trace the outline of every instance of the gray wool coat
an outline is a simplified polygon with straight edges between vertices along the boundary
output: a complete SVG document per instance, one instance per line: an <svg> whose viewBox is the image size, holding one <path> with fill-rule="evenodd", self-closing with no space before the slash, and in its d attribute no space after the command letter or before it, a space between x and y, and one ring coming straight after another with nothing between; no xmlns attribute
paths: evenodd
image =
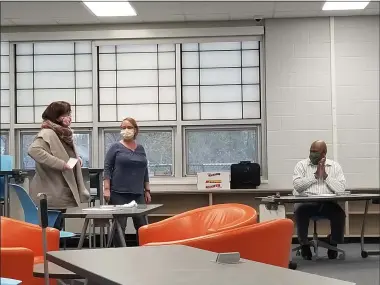
<svg viewBox="0 0 380 285"><path fill-rule="evenodd" d="M74 207L78 207L80 203L88 202L90 196L89 192L85 187L79 161L72 170L63 170L65 164L70 158L58 136L52 129L42 129L38 134L29 148L28 153L36 162L35 176L30 184L30 194L33 200L37 202L37 194L42 192L46 194L49 208L58 209L64 209ZM75 147L73 152L77 153Z"/></svg>

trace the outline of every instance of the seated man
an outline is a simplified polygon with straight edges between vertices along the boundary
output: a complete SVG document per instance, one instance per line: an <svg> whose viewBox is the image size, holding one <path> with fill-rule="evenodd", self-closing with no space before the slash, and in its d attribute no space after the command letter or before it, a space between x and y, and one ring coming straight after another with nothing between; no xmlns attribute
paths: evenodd
<svg viewBox="0 0 380 285"><path fill-rule="evenodd" d="M298 162L294 169L293 182L294 189L293 195L310 195L331 194L345 191L346 183L344 175L340 165L332 160L326 159L327 147L325 141L316 141L311 145L309 158ZM335 202L310 202L303 203L295 204L295 219L298 237L301 247L301 254L304 259L311 260L312 256L308 239L308 233L309 221L311 217L320 216L324 217L330 220L331 229L331 233L328 237L328 243L334 246L344 241L345 211ZM331 258L337 258L337 251L328 250L328 256Z"/></svg>

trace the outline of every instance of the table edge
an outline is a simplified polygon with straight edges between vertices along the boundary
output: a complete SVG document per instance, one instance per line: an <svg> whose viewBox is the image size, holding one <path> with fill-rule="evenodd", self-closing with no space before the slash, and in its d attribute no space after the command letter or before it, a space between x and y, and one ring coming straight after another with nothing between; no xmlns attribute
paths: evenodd
<svg viewBox="0 0 380 285"><path fill-rule="evenodd" d="M64 218L85 218L88 216L92 218L97 218L101 219L102 217L96 217L99 216L107 216L102 219L112 219L114 215L115 216L119 216L134 217L139 216L146 215L164 206L162 205L164 204L153 204L158 206L147 210L142 213L121 213L117 211L111 212L88 213L82 212L75 213L71 213L67 212L62 214Z"/></svg>
<svg viewBox="0 0 380 285"><path fill-rule="evenodd" d="M94 281L96 284L113 285L123 285L104 278L103 276L96 274L81 268L77 267L74 265L70 263L51 255L51 253L47 252L46 257L47 255L47 260L59 266L64 268L77 274L82 278Z"/></svg>
<svg viewBox="0 0 380 285"><path fill-rule="evenodd" d="M263 197L255 197L254 199L262 202L271 203L291 203L305 201L367 201L375 199L380 199L380 195L378 194L366 194L369 196L358 196L365 194L365 193L361 194L355 194L344 196L331 196L327 197L319 196L321 197L311 196L287 196L279 197L281 198L271 196ZM284 199L282 198L286 197L289 199Z"/></svg>

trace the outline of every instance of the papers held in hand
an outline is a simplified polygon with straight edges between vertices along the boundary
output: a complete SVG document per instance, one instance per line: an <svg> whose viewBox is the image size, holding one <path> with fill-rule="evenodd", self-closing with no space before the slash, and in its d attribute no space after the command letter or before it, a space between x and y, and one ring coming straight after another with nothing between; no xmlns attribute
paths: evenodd
<svg viewBox="0 0 380 285"><path fill-rule="evenodd" d="M78 159L76 158L70 158L67 163L67 165L71 168L69 169L73 169L76 164L78 161Z"/></svg>

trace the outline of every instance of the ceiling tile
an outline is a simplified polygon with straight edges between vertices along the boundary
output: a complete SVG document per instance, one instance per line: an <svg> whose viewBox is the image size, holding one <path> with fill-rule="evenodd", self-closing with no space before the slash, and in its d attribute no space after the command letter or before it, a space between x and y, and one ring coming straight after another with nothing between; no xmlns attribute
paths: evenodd
<svg viewBox="0 0 380 285"><path fill-rule="evenodd" d="M243 1L232 1L226 2L220 1L222 2L189 2L183 3L183 13L186 15L212 14L250 13L253 15L258 14L265 12L272 12L274 7L274 2L265 2Z"/></svg>
<svg viewBox="0 0 380 285"><path fill-rule="evenodd" d="M324 2L310 2L306 1L304 2L276 2L275 5L274 10L275 8L275 13L280 12L288 12L309 11L321 11L323 6Z"/></svg>
<svg viewBox="0 0 380 285"><path fill-rule="evenodd" d="M23 25L21 26L28 25L54 25L58 23L53 19L46 19L42 18L40 19L11 19L11 20L14 24L15 25Z"/></svg>
<svg viewBox="0 0 380 285"><path fill-rule="evenodd" d="M277 18L289 18L306 17L315 17L319 16L321 11L297 11L288 11L284 12L275 12L274 17Z"/></svg>
<svg viewBox="0 0 380 285"><path fill-rule="evenodd" d="M378 1L372 1L367 5L366 9L380 9L380 2Z"/></svg>
<svg viewBox="0 0 380 285"><path fill-rule="evenodd" d="M57 18L76 19L80 18L92 20L90 19L96 18L85 6L82 2L37 2L31 1L29 2L2 2L1 7L1 14L6 16L11 19L23 19L27 20L42 19L53 19Z"/></svg>
<svg viewBox="0 0 380 285"><path fill-rule="evenodd" d="M380 13L379 9L366 9L362 11L361 14L362 15L379 15Z"/></svg>
<svg viewBox="0 0 380 285"><path fill-rule="evenodd" d="M143 18L139 16L135 16L131 17L99 17L98 20L100 23L105 24L125 23L141 23L143 22Z"/></svg>
<svg viewBox="0 0 380 285"><path fill-rule="evenodd" d="M157 15L153 16L147 17L142 17L144 22L181 22L185 21L185 16L183 15Z"/></svg>
<svg viewBox="0 0 380 285"><path fill-rule="evenodd" d="M60 18L54 19L58 24L64 24L62 25L69 24L96 24L100 23L100 21L99 19L94 17L95 18L90 20L86 19L80 19L82 18L74 19L70 18L68 19L64 18Z"/></svg>
<svg viewBox="0 0 380 285"><path fill-rule="evenodd" d="M143 0L133 0L132 5L138 13L138 17L120 17L114 18L112 17L102 18L95 17L81 1L70 1L48 0L39 2L30 0L22 2L16 1L1 1L1 24L5 26L8 25L31 25L76 24L119 23L179 22L188 21L213 21L236 20L253 20L255 16L260 16L264 18L285 18L329 16L370 15L379 15L379 1L372 0L365 10L357 11L322 11L323 1L315 2L311 0L306 0L293 2L287 1L207 1L181 1L181 0L161 2L161 0L150 0L150 2Z"/></svg>
<svg viewBox="0 0 380 285"><path fill-rule="evenodd" d="M6 19L1 18L1 26L10 26L15 24L11 21L12 20Z"/></svg>
<svg viewBox="0 0 380 285"><path fill-rule="evenodd" d="M139 15L143 16L147 14L151 15L154 14L159 15L163 14L168 15L179 15L183 14L182 7L182 6L180 2L157 2L159 3L151 2L132 2L131 4L135 9L138 15Z"/></svg>
<svg viewBox="0 0 380 285"><path fill-rule="evenodd" d="M202 14L198 15L185 15L185 21L227 21L230 19L229 14Z"/></svg>
<svg viewBox="0 0 380 285"><path fill-rule="evenodd" d="M238 12L230 13L230 19L233 20L241 20L252 19L252 20L258 16L262 17L263 18L271 18L273 17L273 13L272 11L269 11L265 12L255 12L257 13L244 12L236 13Z"/></svg>
<svg viewBox="0 0 380 285"><path fill-rule="evenodd" d="M353 16L362 15L360 14L364 11L362 10L352 10L334 11L326 11L322 10L320 13L320 16Z"/></svg>

